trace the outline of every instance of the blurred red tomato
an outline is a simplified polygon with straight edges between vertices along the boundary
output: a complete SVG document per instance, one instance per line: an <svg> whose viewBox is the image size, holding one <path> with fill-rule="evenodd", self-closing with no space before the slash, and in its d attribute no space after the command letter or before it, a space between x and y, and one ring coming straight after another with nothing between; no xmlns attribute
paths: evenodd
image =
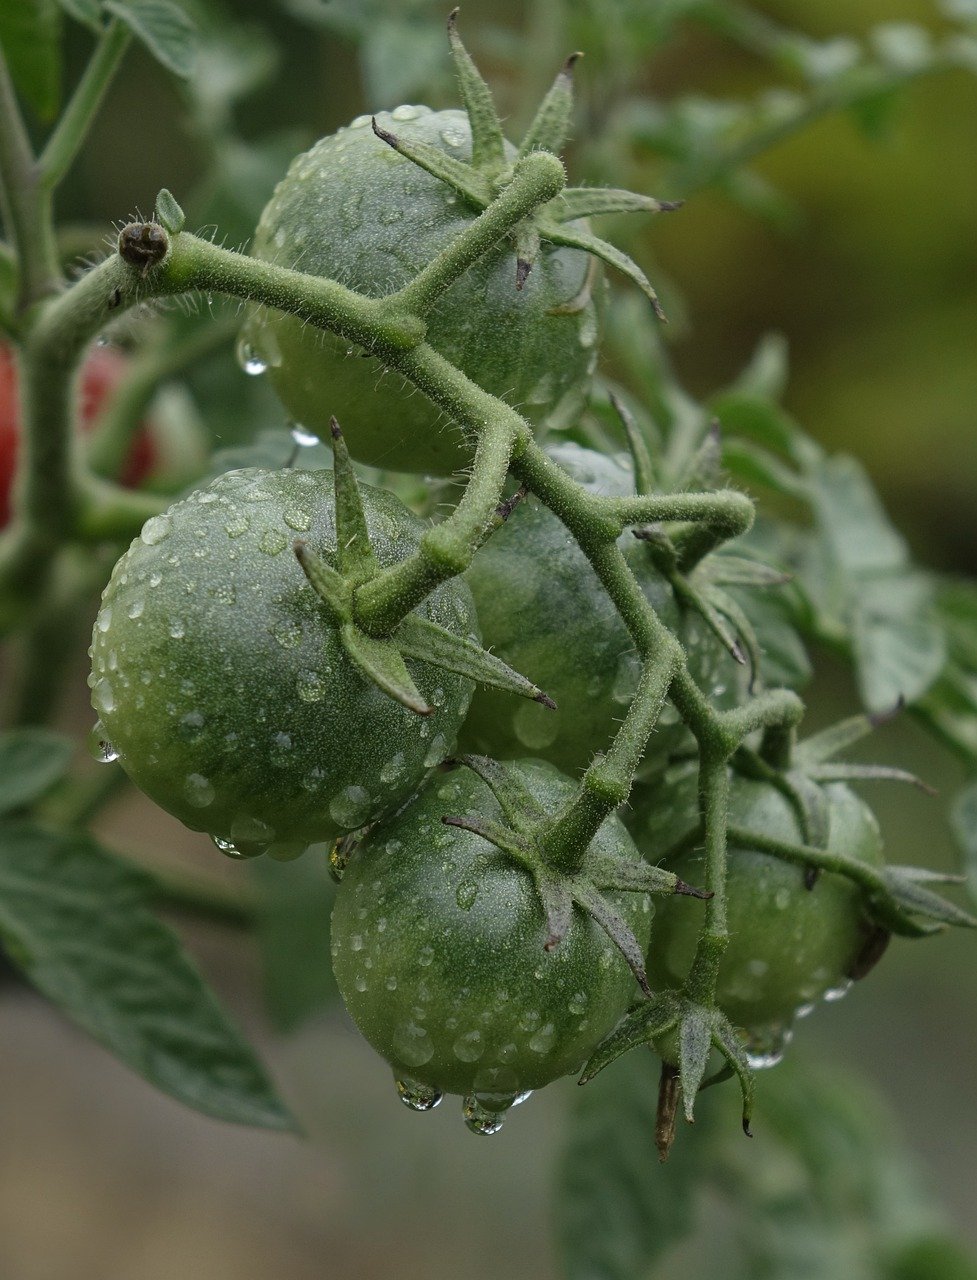
<svg viewBox="0 0 977 1280"><path fill-rule="evenodd" d="M9 346L0 343L0 528L7 524L10 514L10 493L13 481L19 432L17 371L13 351ZM83 427L90 428L126 371L128 359L122 352L109 348L95 348L87 359L83 371L80 394L81 398L79 417ZM155 450L149 431L144 426L133 439L120 480L124 484L132 488L141 483L152 469L155 461Z"/></svg>

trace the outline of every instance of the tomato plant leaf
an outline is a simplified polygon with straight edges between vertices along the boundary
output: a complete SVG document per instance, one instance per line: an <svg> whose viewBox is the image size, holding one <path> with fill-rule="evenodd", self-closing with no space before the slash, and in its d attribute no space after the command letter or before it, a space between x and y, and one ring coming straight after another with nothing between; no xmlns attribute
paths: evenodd
<svg viewBox="0 0 977 1280"><path fill-rule="evenodd" d="M85 833L50 831L26 822L9 822L0 827L0 935L10 957L30 981L76 1023L155 1086L202 1113L227 1121L275 1129L294 1129L294 1123L250 1047L230 1021L175 936L150 910L154 889L151 877L119 861Z"/></svg>
<svg viewBox="0 0 977 1280"><path fill-rule="evenodd" d="M631 1054L602 1079L577 1092L568 1129L570 1139L560 1161L555 1209L558 1245L566 1280L629 1280L648 1275L653 1264L692 1230L697 1191L712 1161L709 1122L700 1118L696 1128L696 1142L677 1143L667 1166L661 1166L654 1157L657 1088L656 1061L649 1053Z"/></svg>
<svg viewBox="0 0 977 1280"><path fill-rule="evenodd" d="M42 120L50 121L56 113L61 94L60 10L54 0L5 0L0 6L0 41L16 88Z"/></svg>
<svg viewBox="0 0 977 1280"><path fill-rule="evenodd" d="M146 47L155 59L174 74L183 79L188 78L194 70L196 46L196 27L184 10L172 0L104 0L105 9L120 19Z"/></svg>
<svg viewBox="0 0 977 1280"><path fill-rule="evenodd" d="M963 854L965 870L971 896L977 901L977 780L974 780L956 796L951 812L951 826Z"/></svg>
<svg viewBox="0 0 977 1280"><path fill-rule="evenodd" d="M74 747L69 738L43 728L23 728L0 734L0 814L5 814L30 804L49 790L66 772Z"/></svg>
<svg viewBox="0 0 977 1280"><path fill-rule="evenodd" d="M329 873L327 846L314 845L300 858L283 864L264 857L252 861L247 868L259 887L256 897L257 933L261 953L265 1002L276 1027L284 1032L296 1031L313 1015L337 1001L337 992L332 970L328 923L335 894L335 884Z"/></svg>
<svg viewBox="0 0 977 1280"><path fill-rule="evenodd" d="M102 23L101 19L102 7L101 0L58 0L61 9L76 21L95 31L100 31Z"/></svg>

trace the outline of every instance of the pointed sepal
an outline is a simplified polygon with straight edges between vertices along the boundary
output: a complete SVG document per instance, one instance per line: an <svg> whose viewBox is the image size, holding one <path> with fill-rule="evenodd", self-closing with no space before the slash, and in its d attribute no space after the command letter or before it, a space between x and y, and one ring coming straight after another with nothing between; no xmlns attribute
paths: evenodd
<svg viewBox="0 0 977 1280"><path fill-rule="evenodd" d="M519 831L523 831L546 818L545 811L518 776L503 763L490 757L477 755L463 755L454 762L470 769L488 786L507 820Z"/></svg>
<svg viewBox="0 0 977 1280"><path fill-rule="evenodd" d="M479 836L494 847L504 852L521 858L525 851L525 842L520 840L518 835L503 825L481 815L446 815L441 818L444 825L464 830Z"/></svg>
<svg viewBox="0 0 977 1280"><path fill-rule="evenodd" d="M792 574L776 568L763 562L739 556L720 553L710 557L701 564L699 573L717 586L745 586L755 588L766 588L784 585L792 581Z"/></svg>
<svg viewBox="0 0 977 1280"><path fill-rule="evenodd" d="M530 219L525 219L517 226L515 234L517 264L516 269L516 287L518 291L523 288L531 270L537 259L540 248L540 232L534 220Z"/></svg>
<svg viewBox="0 0 977 1280"><path fill-rule="evenodd" d="M475 643L412 612L406 616L394 631L393 636L402 654L489 686L533 700L550 709L555 709L555 703L541 690L502 661Z"/></svg>
<svg viewBox="0 0 977 1280"><path fill-rule="evenodd" d="M602 890L643 892L662 896L685 895L705 900L713 896L710 892L693 887L662 867L631 859L627 859L608 854L588 853L584 864L587 875L597 888Z"/></svg>
<svg viewBox="0 0 977 1280"><path fill-rule="evenodd" d="M654 213L672 212L680 208L684 201L664 201L648 196L622 189L593 187L566 188L547 210L549 214L561 223L595 216L635 212Z"/></svg>
<svg viewBox="0 0 977 1280"><path fill-rule="evenodd" d="M372 550L358 482L342 431L336 417L331 417L330 428L334 460L334 481L338 571L348 584L358 585L372 577L379 571L380 566Z"/></svg>
<svg viewBox="0 0 977 1280"><path fill-rule="evenodd" d="M645 969L644 953L628 924L586 876L576 875L571 880L573 899L607 935L622 954L642 991L648 996L652 995Z"/></svg>
<svg viewBox="0 0 977 1280"><path fill-rule="evenodd" d="M460 94L469 120L472 138L472 167L493 176L505 166L505 146L503 132L491 91L466 49L457 30L457 17L459 9L455 8L448 17L448 35L451 54L458 80Z"/></svg>
<svg viewBox="0 0 977 1280"><path fill-rule="evenodd" d="M888 866L881 870L886 891L884 895L874 895L871 901L872 917L896 933L905 936L924 936L950 926L977 928L977 917L924 886L933 879L929 873L916 868Z"/></svg>
<svg viewBox="0 0 977 1280"><path fill-rule="evenodd" d="M891 781L911 785L931 796L936 796L939 792L917 776L908 771L895 767L876 765L855 765L830 762L810 767L806 772L808 777L822 783L836 782Z"/></svg>
<svg viewBox="0 0 977 1280"><path fill-rule="evenodd" d="M534 150L545 150L557 155L561 154L568 137L573 111L573 68L582 55L578 51L567 58L542 102L519 147L519 157L523 156Z"/></svg>
<svg viewBox="0 0 977 1280"><path fill-rule="evenodd" d="M424 716L432 714L433 709L426 701L417 688L396 645L391 641L374 637L362 631L349 621L340 628L340 639L347 654L363 674L387 694L415 713Z"/></svg>
<svg viewBox="0 0 977 1280"><path fill-rule="evenodd" d="M591 254L626 275L638 286L648 299L658 319L664 323L667 319L656 292L642 270L630 257L607 242L590 233L575 229L571 231L557 224L546 223L542 230L543 237L560 246L579 249Z"/></svg>
<svg viewBox="0 0 977 1280"><path fill-rule="evenodd" d="M341 624L350 620L352 613L352 595L349 587L341 575L320 556L302 539L297 539L293 544L293 551L310 584L330 611L335 621Z"/></svg>
<svg viewBox="0 0 977 1280"><path fill-rule="evenodd" d="M682 1012L682 1000L676 991L659 992L631 1009L620 1022L597 1047L583 1068L578 1084L585 1085L620 1056L634 1049L652 1044L677 1026Z"/></svg>
<svg viewBox="0 0 977 1280"><path fill-rule="evenodd" d="M857 715L838 722L798 742L794 752L794 756L797 766L804 769L827 762L857 743L874 731L878 723L873 717L866 715Z"/></svg>
<svg viewBox="0 0 977 1280"><path fill-rule="evenodd" d="M639 495L649 495L657 489L657 478L650 450L633 414L621 398L612 391L609 396L611 404L623 427L632 464L635 480L635 492Z"/></svg>
<svg viewBox="0 0 977 1280"><path fill-rule="evenodd" d="M704 1076L712 1044L712 1016L714 1011L701 1006L688 1004L679 1023L678 1043L679 1047L679 1077L683 1099L683 1110L687 1123L694 1123L694 1103Z"/></svg>
<svg viewBox="0 0 977 1280"><path fill-rule="evenodd" d="M407 138L383 128L374 116L372 122L373 131L379 139L410 161L450 187L459 195L480 210L485 209L492 199L492 192L486 179L470 165L456 159L438 147L421 141Z"/></svg>

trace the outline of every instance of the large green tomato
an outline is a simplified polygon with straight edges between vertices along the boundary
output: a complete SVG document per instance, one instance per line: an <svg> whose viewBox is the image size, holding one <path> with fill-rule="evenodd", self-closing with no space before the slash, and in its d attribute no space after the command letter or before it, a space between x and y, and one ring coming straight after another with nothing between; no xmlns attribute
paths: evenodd
<svg viewBox="0 0 977 1280"><path fill-rule="evenodd" d="M557 517L533 498L520 504L506 523L479 552L466 576L474 594L485 645L541 688L558 703L556 713L537 704L518 705L486 688L476 692L462 738L464 748L508 759L530 751L570 771L585 766L596 751L607 746L634 697L640 669L634 646L617 612L579 547ZM690 669L702 689L713 701L739 697L744 675L696 615L680 612L670 587L652 565L647 546L628 533L620 542L646 596L687 647ZM626 462L569 443L550 448L550 456L590 491L619 496L634 493L632 472ZM647 749L646 768L658 764L686 740L684 732L668 706Z"/></svg>
<svg viewBox="0 0 977 1280"><path fill-rule="evenodd" d="M334 972L348 1010L365 1037L392 1066L408 1105L432 1104L442 1091L468 1095L467 1108L498 1114L519 1095L576 1070L625 1011L638 989L624 958L591 917L575 907L569 932L553 950L546 952L547 923L532 877L525 868L472 832L442 825L444 815L477 814L502 822L501 810L485 783L464 768L432 781L401 813L372 829L348 862L331 919ZM573 783L547 763L525 760L511 766L542 807L555 811L573 792ZM651 916L650 897L639 893L611 893L606 896L640 940L647 938ZM640 857L619 819L611 818L599 830L595 847L603 853L631 859Z"/></svg>
<svg viewBox="0 0 977 1280"><path fill-rule="evenodd" d="M447 756L468 705L473 684L466 679L421 663L407 664L434 713L422 718L392 700L356 669L343 650L332 616L305 577L291 549L298 535L328 561L336 551L332 471L231 471L148 522L112 572L93 631L92 702L103 723L100 731L135 784L189 827L212 834L227 851L287 853L370 822L406 801L429 769ZM363 485L361 493L373 549L382 566L399 561L414 551L424 527L392 494ZM425 617L466 637L478 637L469 589L456 579L440 587L419 609Z"/></svg>
<svg viewBox="0 0 977 1280"><path fill-rule="evenodd" d="M797 1015L819 999L843 993L872 930L859 888L846 876L822 872L811 889L806 887L803 868L732 842L728 854L727 901L729 944L720 966L717 1002L735 1024L746 1030L754 1046L773 1046ZM645 856L656 863L698 825L695 769L686 768L680 777L668 776L658 786L636 794L632 831ZM688 973L702 920L703 904L676 896L660 902L647 963L651 985L680 987ZM804 843L798 816L790 801L774 786L732 774L729 825L794 844ZM870 809L843 783L824 786L829 814L827 849L875 866L884 861L879 826ZM689 883L703 884L704 872L700 840L697 846L668 861L667 867Z"/></svg>
<svg viewBox="0 0 977 1280"><path fill-rule="evenodd" d="M328 276L370 297L382 296L401 288L478 215L447 186L390 148L374 134L365 115L296 158L259 220L253 248L255 256L314 275ZM582 409L596 363L597 316L592 295L597 269L587 253L544 244L523 289L517 291L515 247L507 241L475 263L440 299L429 316L427 340L482 388L508 401L535 424L568 425ZM341 421L353 457L383 469L444 475L469 464L472 456L457 426L397 374L346 341L283 314L264 310L255 313L244 335L255 359L264 363L289 413L304 426L324 432L332 414ZM376 118L384 130L440 148L457 159L470 159L471 138L467 115L457 110L434 112L423 106L401 106Z"/></svg>

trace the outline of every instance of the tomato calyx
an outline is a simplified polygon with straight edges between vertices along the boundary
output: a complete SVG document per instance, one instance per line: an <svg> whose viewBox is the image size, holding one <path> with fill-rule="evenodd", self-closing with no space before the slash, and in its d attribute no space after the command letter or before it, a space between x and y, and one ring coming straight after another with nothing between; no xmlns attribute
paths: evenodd
<svg viewBox="0 0 977 1280"><path fill-rule="evenodd" d="M572 75L579 52L566 59L518 148L514 163L507 160L501 123L490 90L457 34L457 8L448 18L449 45L472 135L472 157L468 162L454 158L435 146L401 137L373 122L375 135L406 158L452 188L470 206L482 212L512 180L515 166L532 152L543 151L559 156L567 141L573 106ZM647 297L660 321L666 319L656 292L639 266L628 256L590 231L583 220L594 215L627 212L671 212L683 202L665 201L615 188L567 188L519 222L510 235L516 247L515 287L521 291L544 243L581 250L626 274Z"/></svg>
<svg viewBox="0 0 977 1280"><path fill-rule="evenodd" d="M504 824L477 814L446 815L441 819L445 825L460 828L478 836L522 865L530 873L548 925L544 950L553 951L567 935L575 906L586 913L604 931L621 953L642 991L651 998L642 949L630 927L605 896L607 892L667 895L680 894L702 898L711 896L685 883L673 873L656 866L597 851L592 845L575 857L576 869L569 874L553 866L547 838L557 821L536 800L509 767L487 757L466 755L450 763L469 767L488 786L503 812Z"/></svg>
<svg viewBox="0 0 977 1280"><path fill-rule="evenodd" d="M340 426L334 417L330 423L334 456L335 498L337 544L334 567L298 538L292 548L306 577L337 623L343 648L362 673L386 694L420 716L434 712L417 688L404 659L414 659L527 698L555 710L555 705L545 693L473 641L453 633L414 612L408 612L386 636L375 636L360 625L356 613L356 591L383 572L371 546L358 484Z"/></svg>
<svg viewBox="0 0 977 1280"><path fill-rule="evenodd" d="M739 1080L742 1098L742 1126L746 1136L753 1136L750 1126L754 1097L754 1077L741 1038L728 1017L716 1007L698 1002L682 992L667 990L655 994L629 1012L618 1026L598 1047L584 1067L578 1084L586 1084L617 1058L637 1047L651 1046L664 1055L656 1123L656 1143L661 1161L666 1159L675 1136L679 1096L686 1121L694 1124L694 1100L702 1088L734 1074ZM716 1049L727 1064L721 1071L706 1080L705 1073L711 1051Z"/></svg>

